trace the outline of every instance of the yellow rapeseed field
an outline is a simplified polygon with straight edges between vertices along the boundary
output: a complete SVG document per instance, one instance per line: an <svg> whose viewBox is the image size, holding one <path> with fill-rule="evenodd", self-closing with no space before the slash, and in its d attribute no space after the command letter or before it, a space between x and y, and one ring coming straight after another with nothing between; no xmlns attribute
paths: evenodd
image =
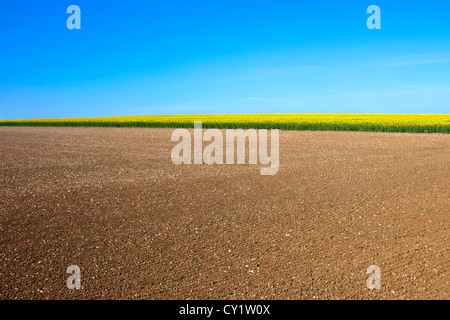
<svg viewBox="0 0 450 320"><path fill-rule="evenodd" d="M324 130L347 131L369 131L446 133L450 133L450 114L445 114L227 114L223 115L164 115L80 118L38 119L16 120L0 120L0 125L12 126L16 125L45 126L96 126L119 127L193 127L195 121L202 121L203 127L208 128L242 128L271 129L276 128L286 130Z"/></svg>

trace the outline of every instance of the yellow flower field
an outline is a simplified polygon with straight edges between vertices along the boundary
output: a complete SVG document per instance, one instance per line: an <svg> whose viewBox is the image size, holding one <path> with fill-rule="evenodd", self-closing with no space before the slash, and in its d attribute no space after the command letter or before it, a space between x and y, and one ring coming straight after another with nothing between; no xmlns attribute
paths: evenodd
<svg viewBox="0 0 450 320"><path fill-rule="evenodd" d="M204 128L263 128L272 129L276 128L284 130L320 130L343 131L368 131L403 132L450 133L450 114L444 114L227 114L225 115L161 115L85 118L36 119L18 120L0 120L0 125L7 126L89 126L126 127L193 127L194 121L202 121Z"/></svg>

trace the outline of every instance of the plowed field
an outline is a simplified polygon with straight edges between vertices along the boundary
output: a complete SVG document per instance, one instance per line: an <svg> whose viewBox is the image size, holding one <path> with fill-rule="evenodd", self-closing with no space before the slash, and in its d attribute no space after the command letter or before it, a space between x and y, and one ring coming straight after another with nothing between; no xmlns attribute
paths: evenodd
<svg viewBox="0 0 450 320"><path fill-rule="evenodd" d="M450 299L450 136L445 134L280 131L280 169L275 176L261 176L258 165L173 165L170 156L174 143L170 139L173 129L127 128L84 128L0 127L0 299L7 299L372 299ZM80 266L82 290L68 290L66 268L71 265ZM368 290L366 269L375 264L381 269L381 290Z"/></svg>

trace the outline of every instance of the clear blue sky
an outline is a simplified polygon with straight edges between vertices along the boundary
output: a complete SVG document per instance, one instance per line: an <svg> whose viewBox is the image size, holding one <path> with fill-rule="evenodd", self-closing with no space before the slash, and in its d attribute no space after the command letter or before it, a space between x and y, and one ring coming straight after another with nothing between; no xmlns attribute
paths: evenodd
<svg viewBox="0 0 450 320"><path fill-rule="evenodd" d="M167 114L320 112L397 113L450 113L450 1L439 0L417 1L382 0L306 1L195 0L175 1L95 1L77 0L40 1L0 0L0 119ZM66 8L73 3L81 8L81 30L68 30ZM368 6L373 4L381 7L381 30L369 30L366 25Z"/></svg>

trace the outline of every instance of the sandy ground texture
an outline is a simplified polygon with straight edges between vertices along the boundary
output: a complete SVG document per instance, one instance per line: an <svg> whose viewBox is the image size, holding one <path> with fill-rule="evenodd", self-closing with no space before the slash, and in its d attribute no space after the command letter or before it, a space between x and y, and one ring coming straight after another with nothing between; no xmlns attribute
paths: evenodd
<svg viewBox="0 0 450 320"><path fill-rule="evenodd" d="M175 142L171 142L172 129L92 128L46 128L0 127L0 299L370 299L450 299L450 217L449 213L450 135L430 134L333 132L280 132L280 170L275 176L260 176L259 165L174 165L169 157ZM67 269L70 264L80 266L82 290L70 290L66 287ZM377 264L381 271L381 290L367 290L367 267Z"/></svg>

